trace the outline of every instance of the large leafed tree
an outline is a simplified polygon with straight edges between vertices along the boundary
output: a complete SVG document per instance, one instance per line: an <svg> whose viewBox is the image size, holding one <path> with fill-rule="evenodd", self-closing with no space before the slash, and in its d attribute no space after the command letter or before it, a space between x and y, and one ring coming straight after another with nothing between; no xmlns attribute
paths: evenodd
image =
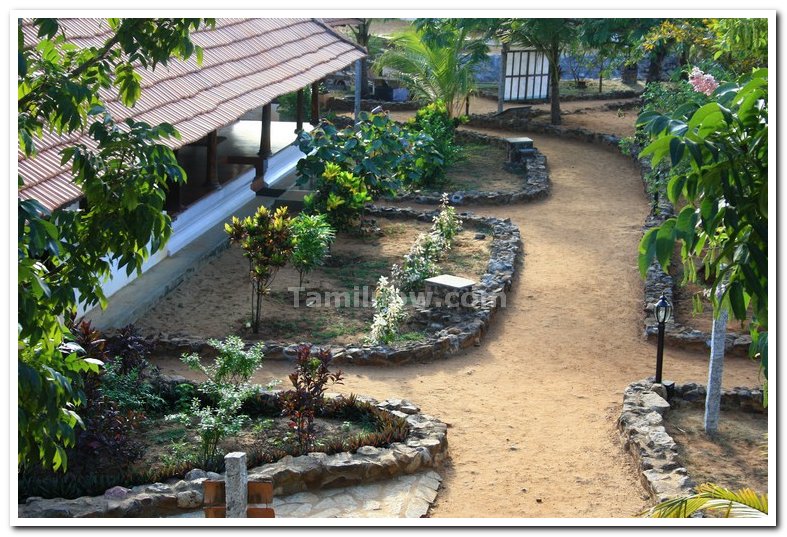
<svg viewBox="0 0 787 537"><path fill-rule="evenodd" d="M131 119L118 124L106 110L102 96L116 94L126 106L132 107L141 94L139 69L156 69L174 59L201 58L201 50L193 44L189 34L207 22L200 19L132 19L105 19L112 35L101 45L81 49L69 42L56 19L34 19L35 46L25 46L22 20L18 21L18 144L26 159L36 159L36 143L45 132L87 135L91 143L66 143L61 151L62 163L70 167L73 179L85 195L81 210L48 210L35 199L18 200L18 457L20 466L38 464L58 470L67 468L65 448L74 445L74 430L81 422L79 412L86 399L81 388L81 372L97 369L102 364L83 358L68 329L69 322L76 312L78 300L88 306L106 303L100 285L114 263L130 272L140 269L145 259L163 246L170 234L170 218L162 212L167 182L186 179L172 151L160 141L178 134L170 124L151 125ZM19 176L20 187L32 178Z"/></svg>

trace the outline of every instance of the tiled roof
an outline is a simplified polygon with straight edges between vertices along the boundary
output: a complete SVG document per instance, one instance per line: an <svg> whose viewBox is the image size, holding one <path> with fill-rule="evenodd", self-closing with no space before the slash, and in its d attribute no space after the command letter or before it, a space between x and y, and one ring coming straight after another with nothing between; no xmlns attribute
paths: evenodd
<svg viewBox="0 0 787 537"><path fill-rule="evenodd" d="M181 140L169 139L165 143L174 149L202 138L209 132L230 124L245 113L270 102L278 96L298 90L350 64L365 55L364 50L332 30L322 21L315 19L217 19L214 29L202 29L192 34L194 43L204 49L202 66L197 66L194 56L187 61L173 61L152 71L139 68L142 79L141 97L132 109L125 107L114 94L102 94L108 110L117 122L129 117L152 124L169 122L180 132ZM69 169L60 166L60 150L82 138L78 133L67 137L47 132L36 144L39 153L29 160L18 150L19 172L26 182L19 190L19 198L35 198L51 210L73 201L81 195L79 187L72 183ZM112 32L104 19L60 19L60 24L69 40L79 46L101 46ZM36 41L32 20L24 20L25 46L33 46Z"/></svg>

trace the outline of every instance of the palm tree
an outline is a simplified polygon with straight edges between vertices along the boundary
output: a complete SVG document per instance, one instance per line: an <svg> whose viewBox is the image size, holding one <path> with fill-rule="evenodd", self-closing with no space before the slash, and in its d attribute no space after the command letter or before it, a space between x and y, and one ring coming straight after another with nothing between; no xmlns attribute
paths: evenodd
<svg viewBox="0 0 787 537"><path fill-rule="evenodd" d="M430 102L441 100L446 103L449 116L454 117L460 115L463 103L476 87L472 68L480 59L476 40L468 39L468 30L453 27L446 29L444 34L438 39L425 38L424 30L410 29L395 36L392 42L392 48L385 51L375 63L375 70L379 73L386 67L392 69L394 73L411 91L415 98Z"/></svg>
<svg viewBox="0 0 787 537"><path fill-rule="evenodd" d="M763 517L768 514L768 501L767 494L759 495L748 487L734 492L712 483L706 483L696 487L697 493L689 496L671 499L658 504L643 514L653 518L687 518L700 511L714 511L720 513L725 517L748 518Z"/></svg>

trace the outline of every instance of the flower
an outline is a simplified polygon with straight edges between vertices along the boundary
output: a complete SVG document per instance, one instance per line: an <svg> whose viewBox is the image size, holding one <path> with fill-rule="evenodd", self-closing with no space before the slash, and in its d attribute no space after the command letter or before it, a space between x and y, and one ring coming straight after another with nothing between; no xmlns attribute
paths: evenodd
<svg viewBox="0 0 787 537"><path fill-rule="evenodd" d="M689 76L689 83L693 86L694 91L703 93L709 96L715 91L719 84L711 74L705 73L695 66L692 70Z"/></svg>

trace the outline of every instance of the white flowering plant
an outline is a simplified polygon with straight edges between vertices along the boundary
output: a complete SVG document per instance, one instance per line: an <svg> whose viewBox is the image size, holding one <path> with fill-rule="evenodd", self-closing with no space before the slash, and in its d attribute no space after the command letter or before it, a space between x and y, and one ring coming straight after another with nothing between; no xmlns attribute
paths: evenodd
<svg viewBox="0 0 787 537"><path fill-rule="evenodd" d="M433 221L432 232L440 235L444 240L446 249L449 249L455 236L462 230L462 220L458 216L455 208L449 205L448 195L444 193L441 200L440 212L434 217Z"/></svg>
<svg viewBox="0 0 787 537"><path fill-rule="evenodd" d="M405 291L411 291L419 288L427 278L437 275L438 269L436 262L445 248L444 242L439 234L433 233L422 233L418 237L404 258L401 265L392 265L392 279L399 288Z"/></svg>
<svg viewBox="0 0 787 537"><path fill-rule="evenodd" d="M390 344L397 335L399 324L405 319L404 301L398 288L384 276L380 276L373 302L376 311L367 341L373 344Z"/></svg>

